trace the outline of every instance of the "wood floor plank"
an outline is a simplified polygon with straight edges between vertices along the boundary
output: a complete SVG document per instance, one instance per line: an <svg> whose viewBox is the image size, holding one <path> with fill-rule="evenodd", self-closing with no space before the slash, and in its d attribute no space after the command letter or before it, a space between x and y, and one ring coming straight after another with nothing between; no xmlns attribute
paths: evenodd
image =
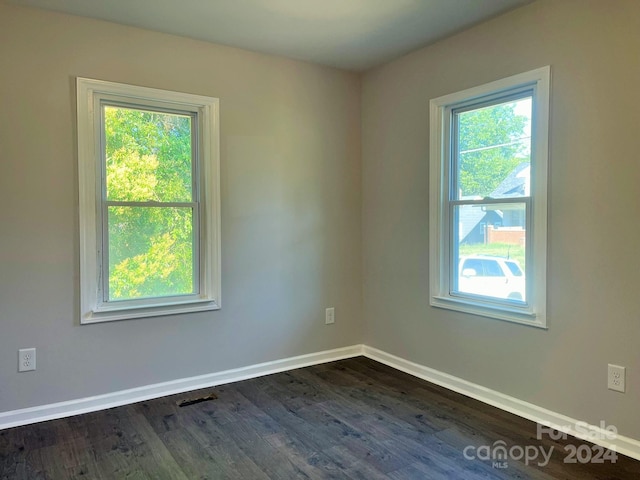
<svg viewBox="0 0 640 480"><path fill-rule="evenodd" d="M461 449L453 448L450 444L443 442L433 434L420 431L401 421L391 421L379 414L354 417L348 409L342 407L335 403L322 405L323 407L331 410L339 418L345 418L346 423L353 423L364 435L374 438L393 452L400 450L408 458L404 465L423 464L444 472L461 471L470 479L477 479L490 477L490 469L482 463L471 463L465 464Z"/></svg>
<svg viewBox="0 0 640 480"><path fill-rule="evenodd" d="M215 478L267 478L253 462L234 441L229 432L235 429L237 418L233 423L227 422L221 425L218 422L219 418L212 414L210 407L203 404L198 404L181 409L180 417L181 429L188 433L189 443L205 451L207 455L215 465L217 472ZM183 450L187 450L188 445L182 445ZM183 454L183 458L189 455L188 451Z"/></svg>
<svg viewBox="0 0 640 480"><path fill-rule="evenodd" d="M356 457L384 473L394 470L405 464L410 460L406 452L386 445L364 434L358 428L354 428L331 413L318 406L314 406L299 410L301 417L314 427L314 431L322 434L327 439L323 444L328 445L337 442L346 448Z"/></svg>
<svg viewBox="0 0 640 480"><path fill-rule="evenodd" d="M229 432L231 437L236 445L270 478L281 479L309 479L318 478L314 475L311 475L298 465L291 461L287 456L271 445L253 429L249 422L239 420Z"/></svg>
<svg viewBox="0 0 640 480"><path fill-rule="evenodd" d="M235 479L254 478L258 480L267 480L268 478L257 466L236 447L230 447L229 441L223 444L213 445L201 442L198 437L194 437L187 429L177 429L164 433L161 437L178 463L183 469L187 478L214 478Z"/></svg>
<svg viewBox="0 0 640 480"><path fill-rule="evenodd" d="M156 435L151 426L143 415L139 414L129 415L123 429L125 436L132 440L129 444L139 466L144 472L153 478L160 478L164 477L179 480L188 480L188 477L182 471L161 439Z"/></svg>
<svg viewBox="0 0 640 480"><path fill-rule="evenodd" d="M348 448L341 446L335 446L324 451L326 455L334 460L337 464L341 466L345 479L356 480L377 480L388 479L389 477L366 461L353 455Z"/></svg>
<svg viewBox="0 0 640 480"><path fill-rule="evenodd" d="M338 480L344 479L344 473L340 465L330 458L322 451L308 447L304 442L300 441L296 435L284 433L277 433L265 438L268 443L274 447L295 465L313 478L333 479Z"/></svg>

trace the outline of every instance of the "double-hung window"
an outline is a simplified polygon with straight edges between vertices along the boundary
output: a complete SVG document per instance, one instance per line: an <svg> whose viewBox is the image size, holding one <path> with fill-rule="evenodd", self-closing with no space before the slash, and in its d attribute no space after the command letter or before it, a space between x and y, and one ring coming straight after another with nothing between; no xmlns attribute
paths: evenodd
<svg viewBox="0 0 640 480"><path fill-rule="evenodd" d="M430 303L434 306L542 327L546 327L546 256L548 127L550 67L546 67L431 100L430 130Z"/></svg>
<svg viewBox="0 0 640 480"><path fill-rule="evenodd" d="M81 324L216 309L220 308L220 257L218 100L214 98L82 78L77 78L77 102L80 216L80 272Z"/></svg>

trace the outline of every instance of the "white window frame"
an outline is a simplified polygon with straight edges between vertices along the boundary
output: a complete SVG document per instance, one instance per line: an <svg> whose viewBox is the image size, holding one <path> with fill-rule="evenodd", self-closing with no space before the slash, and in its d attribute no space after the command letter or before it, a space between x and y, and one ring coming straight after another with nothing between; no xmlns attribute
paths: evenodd
<svg viewBox="0 0 640 480"><path fill-rule="evenodd" d="M547 329L546 304L547 249L547 196L550 81L550 66L537 69L459 92L432 99L430 103L430 235L430 304L435 307L453 310ZM512 302L462 295L452 295L450 279L454 261L451 257L452 230L449 206L451 196L450 173L452 162L451 131L453 123L452 110L459 106L531 87L533 92L532 107L532 123L530 208L527 232L528 239L526 280L527 284L527 302L521 306Z"/></svg>
<svg viewBox="0 0 640 480"><path fill-rule="evenodd" d="M221 309L221 276L219 158L219 100L215 98L78 77L77 82L77 124L79 192L80 262L80 323L83 324ZM196 145L194 149L195 173L198 194L194 201L198 203L198 218L194 218L196 270L198 277L199 291L191 295L155 298L140 300L105 302L102 296L103 284L106 280L102 266L104 262L103 253L104 223L102 219L103 204L103 186L101 114L103 102L162 111L174 111L192 115L195 119Z"/></svg>

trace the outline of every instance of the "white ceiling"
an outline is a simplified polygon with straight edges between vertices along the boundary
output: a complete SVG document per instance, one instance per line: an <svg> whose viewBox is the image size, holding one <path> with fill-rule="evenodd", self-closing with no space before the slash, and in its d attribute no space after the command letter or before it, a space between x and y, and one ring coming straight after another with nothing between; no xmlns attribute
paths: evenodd
<svg viewBox="0 0 640 480"><path fill-rule="evenodd" d="M511 9L529 3L534 0L8 0L14 4L43 8L179 35L216 43L357 71L365 70Z"/></svg>

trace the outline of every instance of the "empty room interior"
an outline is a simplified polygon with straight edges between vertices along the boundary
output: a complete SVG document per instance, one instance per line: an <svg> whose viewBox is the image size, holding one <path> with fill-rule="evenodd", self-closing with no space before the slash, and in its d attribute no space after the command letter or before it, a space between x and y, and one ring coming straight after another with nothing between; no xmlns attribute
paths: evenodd
<svg viewBox="0 0 640 480"><path fill-rule="evenodd" d="M640 254L640 133L640 0L273 0L159 1L1 0L0 9L0 479L126 478L351 479L640 478Z"/></svg>

